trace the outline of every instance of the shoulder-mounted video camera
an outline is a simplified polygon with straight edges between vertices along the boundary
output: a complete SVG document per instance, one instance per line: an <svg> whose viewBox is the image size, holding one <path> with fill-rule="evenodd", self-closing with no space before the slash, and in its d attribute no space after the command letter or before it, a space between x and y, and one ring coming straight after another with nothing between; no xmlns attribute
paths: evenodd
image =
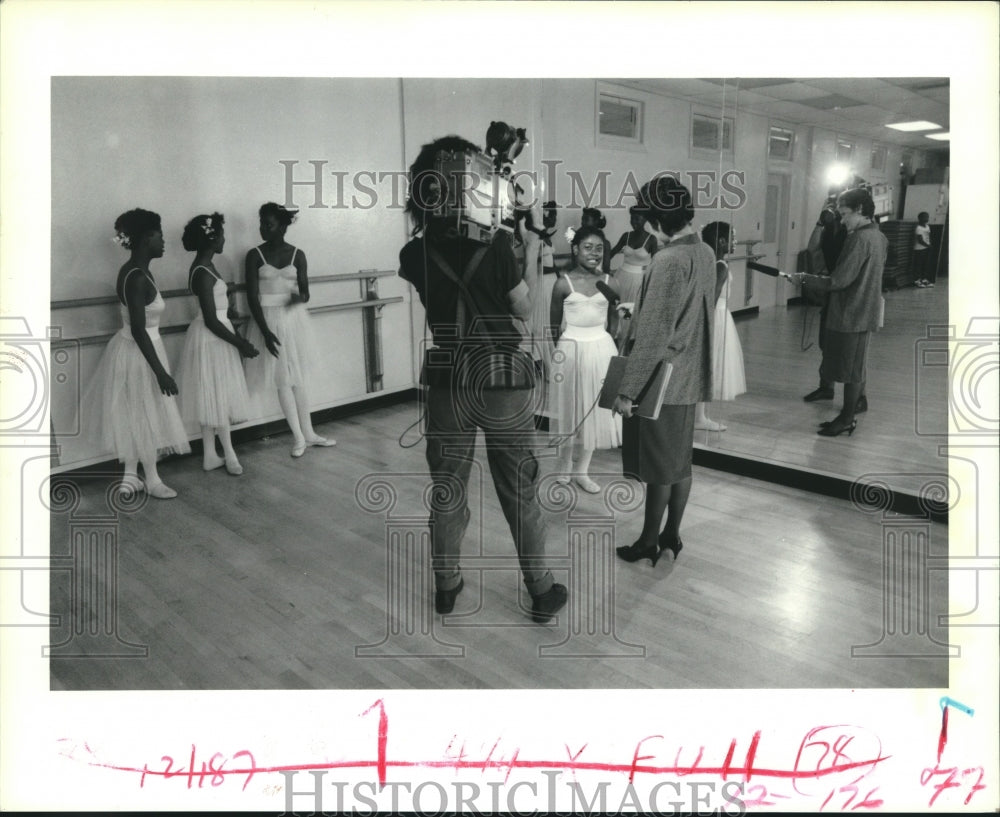
<svg viewBox="0 0 1000 817"><path fill-rule="evenodd" d="M435 159L434 175L438 190L436 199L428 199L427 216L453 221L460 234L489 243L499 231L514 233L516 195L510 180L514 160L529 141L524 129L512 127L503 122L492 122L486 134L486 148L484 152L469 151L461 152L441 151Z"/></svg>

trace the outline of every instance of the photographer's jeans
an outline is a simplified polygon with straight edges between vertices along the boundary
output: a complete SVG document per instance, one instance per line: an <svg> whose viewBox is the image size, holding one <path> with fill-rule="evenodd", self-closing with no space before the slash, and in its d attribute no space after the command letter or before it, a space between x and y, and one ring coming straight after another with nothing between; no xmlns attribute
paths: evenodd
<svg viewBox="0 0 1000 817"><path fill-rule="evenodd" d="M485 390L476 395L475 411L466 411L470 397L460 391L433 387L426 390L427 442L426 456L435 490L431 503L431 532L432 562L437 590L450 590L457 586L461 577L459 563L461 545L469 520L467 491L478 427L484 430L489 466L499 501L513 537L525 585L532 596L546 593L554 583L552 575L545 565L545 524L536 493L539 466L534 451L534 423L532 413L524 411L524 391Z"/></svg>

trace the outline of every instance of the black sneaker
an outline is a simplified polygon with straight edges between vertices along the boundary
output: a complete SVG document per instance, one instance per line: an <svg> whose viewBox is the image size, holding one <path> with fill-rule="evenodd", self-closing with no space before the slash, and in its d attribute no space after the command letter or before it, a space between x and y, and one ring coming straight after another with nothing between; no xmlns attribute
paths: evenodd
<svg viewBox="0 0 1000 817"><path fill-rule="evenodd" d="M554 614L560 610L566 603L567 597L567 588L562 584L554 583L548 592L533 597L532 612L532 618L537 623L543 624L551 620Z"/></svg>
<svg viewBox="0 0 1000 817"><path fill-rule="evenodd" d="M803 397L804 402L812 402L820 400L832 400L834 397L834 390L821 387Z"/></svg>
<svg viewBox="0 0 1000 817"><path fill-rule="evenodd" d="M456 587L449 590L438 590L435 594L435 609L438 614L446 614L451 613L454 607L456 597L460 593L464 586L464 578L460 577L460 581Z"/></svg>

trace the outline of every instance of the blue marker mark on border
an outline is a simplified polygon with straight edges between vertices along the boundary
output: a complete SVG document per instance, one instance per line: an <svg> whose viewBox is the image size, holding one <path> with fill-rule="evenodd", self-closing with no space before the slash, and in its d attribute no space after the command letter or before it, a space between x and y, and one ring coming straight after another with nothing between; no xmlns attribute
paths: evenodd
<svg viewBox="0 0 1000 817"><path fill-rule="evenodd" d="M974 709L970 708L959 702L947 696L941 697L939 702L942 710L948 707L956 709L970 716L974 716Z"/></svg>

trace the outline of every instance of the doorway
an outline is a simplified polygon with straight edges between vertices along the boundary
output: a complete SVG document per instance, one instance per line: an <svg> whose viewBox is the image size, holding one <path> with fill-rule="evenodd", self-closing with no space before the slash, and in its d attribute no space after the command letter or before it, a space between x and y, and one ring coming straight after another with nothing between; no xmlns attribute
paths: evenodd
<svg viewBox="0 0 1000 817"><path fill-rule="evenodd" d="M789 176L778 173L769 173L767 178L762 241L757 251L765 257L760 262L786 272L795 271L788 263L787 242L789 203ZM768 308L785 303L785 280L780 278L766 278L758 281L759 287L758 302L761 309Z"/></svg>

